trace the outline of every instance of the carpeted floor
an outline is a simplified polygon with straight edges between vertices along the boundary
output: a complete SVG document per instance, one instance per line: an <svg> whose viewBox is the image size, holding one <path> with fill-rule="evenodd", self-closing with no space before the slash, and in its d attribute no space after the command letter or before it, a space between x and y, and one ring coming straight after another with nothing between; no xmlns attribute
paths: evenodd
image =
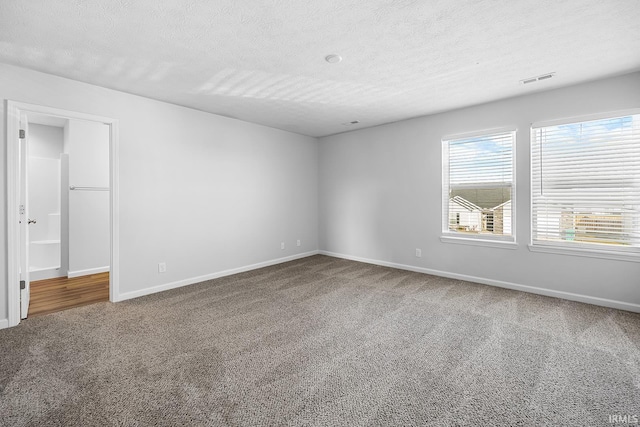
<svg viewBox="0 0 640 427"><path fill-rule="evenodd" d="M0 424L8 426L213 425L245 426L300 425L344 426L387 425L483 426L610 425L610 415L640 415L640 315L636 314L476 284L321 256L312 257L115 304L102 303L29 319L17 327L0 331Z"/></svg>

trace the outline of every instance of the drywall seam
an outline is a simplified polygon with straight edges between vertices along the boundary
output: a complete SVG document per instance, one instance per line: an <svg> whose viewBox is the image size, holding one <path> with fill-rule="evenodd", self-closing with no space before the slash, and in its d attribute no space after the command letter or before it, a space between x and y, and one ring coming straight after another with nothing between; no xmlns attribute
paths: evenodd
<svg viewBox="0 0 640 427"><path fill-rule="evenodd" d="M371 264L444 277L478 283L493 286L536 294L607 307L630 311L640 313L640 305L636 304L573 293L565 292L501 281L466 275L396 263L365 258L320 250L319 254Z"/></svg>
<svg viewBox="0 0 640 427"><path fill-rule="evenodd" d="M242 267L222 271L205 275L177 281L160 285L150 287L139 290L116 295L113 302L122 301L152 294L189 285L249 271L278 264L308 257L320 253L316 250L312 251L281 258L271 260Z"/></svg>

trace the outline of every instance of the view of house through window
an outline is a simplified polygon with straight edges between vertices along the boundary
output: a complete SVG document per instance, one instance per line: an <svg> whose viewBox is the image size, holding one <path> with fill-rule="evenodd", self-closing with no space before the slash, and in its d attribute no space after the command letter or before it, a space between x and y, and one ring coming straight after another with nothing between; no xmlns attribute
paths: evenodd
<svg viewBox="0 0 640 427"><path fill-rule="evenodd" d="M547 126L533 125L532 130L532 203L533 244L560 245L565 247L602 248L609 250L638 250L640 246L640 114Z"/></svg>
<svg viewBox="0 0 640 427"><path fill-rule="evenodd" d="M469 236L480 235L485 237L513 235L513 208L512 204L513 188L513 146L516 132L509 131L465 138L443 140L444 189L443 217L447 223L444 227L446 232Z"/></svg>

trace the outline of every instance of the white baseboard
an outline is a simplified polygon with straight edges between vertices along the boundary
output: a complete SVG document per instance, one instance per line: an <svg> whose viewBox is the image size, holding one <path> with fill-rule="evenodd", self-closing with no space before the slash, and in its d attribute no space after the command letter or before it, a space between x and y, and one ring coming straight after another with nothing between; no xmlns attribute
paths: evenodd
<svg viewBox="0 0 640 427"><path fill-rule="evenodd" d="M90 269L81 270L73 271L68 271L67 276L67 277L71 278L89 275L107 272L109 272L110 268L109 266L103 266L105 267L101 267Z"/></svg>
<svg viewBox="0 0 640 427"><path fill-rule="evenodd" d="M58 268L56 269L52 269L37 271L30 271L30 281L46 280L47 279L68 276L62 269Z"/></svg>
<svg viewBox="0 0 640 427"><path fill-rule="evenodd" d="M249 271L290 261L308 257L313 255L317 255L320 252L316 250L308 252L271 260L237 268L182 280L160 285L154 286L139 290L120 294L114 297L114 302L122 301L156 293L218 278Z"/></svg>
<svg viewBox="0 0 640 427"><path fill-rule="evenodd" d="M8 328L9 324L9 323L8 319L0 319L0 329L3 329Z"/></svg>
<svg viewBox="0 0 640 427"><path fill-rule="evenodd" d="M547 296L596 305L640 313L640 304L636 304L585 295L553 290L508 282L442 271L402 264L364 258L321 250L320 249L319 254L361 262L366 263L433 275L472 282Z"/></svg>

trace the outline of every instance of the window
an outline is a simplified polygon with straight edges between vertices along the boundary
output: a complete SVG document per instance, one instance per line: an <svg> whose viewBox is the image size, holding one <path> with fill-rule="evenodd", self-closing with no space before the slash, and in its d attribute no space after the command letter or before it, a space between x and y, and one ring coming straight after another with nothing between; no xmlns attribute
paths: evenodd
<svg viewBox="0 0 640 427"><path fill-rule="evenodd" d="M443 139L443 236L474 239L514 241L514 206L513 199L515 130L493 132L479 135Z"/></svg>
<svg viewBox="0 0 640 427"><path fill-rule="evenodd" d="M640 254L640 113L578 122L537 124L532 125L531 149L532 221L532 248L545 247L586 251Z"/></svg>

